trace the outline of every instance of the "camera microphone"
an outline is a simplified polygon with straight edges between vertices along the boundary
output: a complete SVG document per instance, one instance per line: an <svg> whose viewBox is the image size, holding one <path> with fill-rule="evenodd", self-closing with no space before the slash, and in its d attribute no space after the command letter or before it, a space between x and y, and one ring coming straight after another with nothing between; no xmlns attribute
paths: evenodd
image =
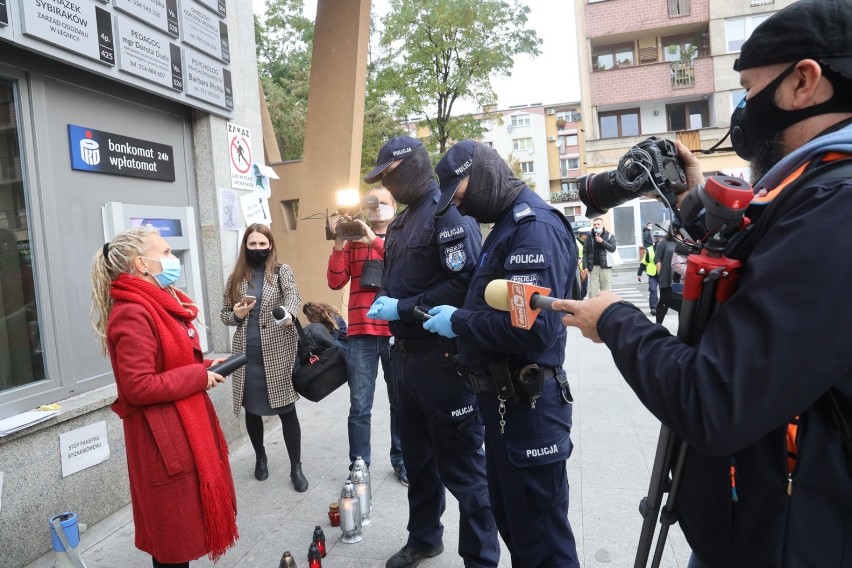
<svg viewBox="0 0 852 568"><path fill-rule="evenodd" d="M512 326L524 329L530 329L540 310L554 311L552 305L557 299L548 295L551 289L503 279L497 279L490 282L485 288L484 297L487 304L492 308L503 311L509 311L512 319Z"/></svg>
<svg viewBox="0 0 852 568"><path fill-rule="evenodd" d="M207 370L218 374L224 377L232 373L247 363L247 357L245 353L238 353L215 365L210 366Z"/></svg>
<svg viewBox="0 0 852 568"><path fill-rule="evenodd" d="M277 325L288 325L292 323L292 315L282 306L277 306L272 309L272 316L274 320Z"/></svg>

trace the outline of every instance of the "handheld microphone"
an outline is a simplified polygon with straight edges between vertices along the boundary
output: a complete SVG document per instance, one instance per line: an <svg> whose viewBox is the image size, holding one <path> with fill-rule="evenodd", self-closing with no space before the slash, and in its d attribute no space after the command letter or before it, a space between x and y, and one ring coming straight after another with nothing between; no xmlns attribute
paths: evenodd
<svg viewBox="0 0 852 568"><path fill-rule="evenodd" d="M292 315L282 306L277 306L272 309L272 315L274 320L277 325L288 325L292 323Z"/></svg>
<svg viewBox="0 0 852 568"><path fill-rule="evenodd" d="M524 329L530 329L540 310L569 312L561 310L553 310L552 305L558 299L548 296L551 289L502 279L497 279L490 282L486 287L484 294L485 301L492 308L503 311L509 311L512 318L512 326Z"/></svg>
<svg viewBox="0 0 852 568"><path fill-rule="evenodd" d="M207 370L223 376L223 377L229 375L239 368L246 364L247 360L247 357L245 353L239 353L233 355L222 362L211 366Z"/></svg>

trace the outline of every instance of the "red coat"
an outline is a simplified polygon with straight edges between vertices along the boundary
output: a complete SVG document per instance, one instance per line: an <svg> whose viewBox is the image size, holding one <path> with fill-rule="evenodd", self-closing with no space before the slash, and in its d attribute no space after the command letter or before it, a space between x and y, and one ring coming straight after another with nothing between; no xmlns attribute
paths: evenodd
<svg viewBox="0 0 852 568"><path fill-rule="evenodd" d="M164 563L183 563L203 556L210 551L206 543L198 477L191 448L174 402L196 392L206 390L208 361L204 361L196 334L193 340L196 363L164 372L163 354L153 320L143 306L118 300L110 313L107 329L107 341L118 393L113 408L123 419L135 533L135 545ZM204 394L211 428L219 428L217 416L211 400ZM228 447L219 447L221 458L228 465ZM226 465L229 488L234 491L230 468Z"/></svg>

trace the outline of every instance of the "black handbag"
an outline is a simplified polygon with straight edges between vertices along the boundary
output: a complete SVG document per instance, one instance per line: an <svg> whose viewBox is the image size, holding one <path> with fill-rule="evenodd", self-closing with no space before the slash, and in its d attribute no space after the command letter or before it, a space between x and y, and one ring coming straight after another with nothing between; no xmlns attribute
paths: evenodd
<svg viewBox="0 0 852 568"><path fill-rule="evenodd" d="M299 395L313 402L318 402L333 392L348 381L348 376L346 359L339 347L335 346L323 347L313 344L309 341L298 319L294 317L294 322L298 335L297 365L293 372L293 384L296 391Z"/></svg>

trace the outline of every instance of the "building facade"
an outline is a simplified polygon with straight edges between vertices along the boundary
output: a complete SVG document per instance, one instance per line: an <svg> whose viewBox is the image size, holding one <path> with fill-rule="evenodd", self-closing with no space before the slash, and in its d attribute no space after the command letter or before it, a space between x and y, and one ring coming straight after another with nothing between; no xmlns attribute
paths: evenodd
<svg viewBox="0 0 852 568"><path fill-rule="evenodd" d="M792 1L752 0L576 0L582 94L582 113L585 118L585 161L589 172L597 173L613 169L622 155L632 146L650 136L683 141L697 156L706 175L725 173L749 179L747 164L730 151L702 154L722 138L729 129L731 112L745 94L732 67L740 47L758 23ZM659 202L642 198L611 209L606 221L617 237L623 259L639 259L642 228L648 222L660 223L671 218Z"/></svg>

